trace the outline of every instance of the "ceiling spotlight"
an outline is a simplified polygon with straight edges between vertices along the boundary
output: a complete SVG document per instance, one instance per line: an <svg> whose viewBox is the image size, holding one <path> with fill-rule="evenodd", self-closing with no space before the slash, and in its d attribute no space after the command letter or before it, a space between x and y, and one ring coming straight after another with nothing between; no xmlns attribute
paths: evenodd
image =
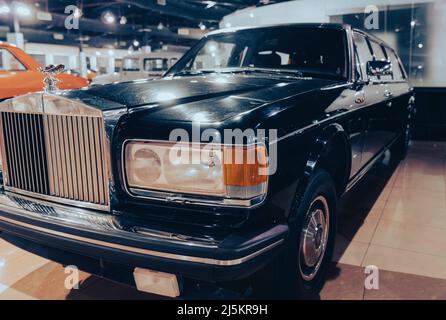
<svg viewBox="0 0 446 320"><path fill-rule="evenodd" d="M17 16L26 17L31 15L31 10L26 4L20 3L16 3L14 9L15 13Z"/></svg>
<svg viewBox="0 0 446 320"><path fill-rule="evenodd" d="M163 30L164 28L164 26L162 22L160 22L157 27L158 30Z"/></svg>
<svg viewBox="0 0 446 320"><path fill-rule="evenodd" d="M205 24L201 23L200 22L199 27L202 31L206 30L206 28L207 28Z"/></svg>
<svg viewBox="0 0 446 320"><path fill-rule="evenodd" d="M109 24L113 24L115 22L116 18L114 14L112 12L108 11L103 14L103 19L105 23Z"/></svg>
<svg viewBox="0 0 446 320"><path fill-rule="evenodd" d="M10 11L9 7L5 5L5 6L0 7L0 15L2 15L9 14L10 12Z"/></svg>
<svg viewBox="0 0 446 320"><path fill-rule="evenodd" d="M75 18L80 19L78 18L82 17L83 13L82 12L79 8L76 8L73 14Z"/></svg>
<svg viewBox="0 0 446 320"><path fill-rule="evenodd" d="M133 46L136 47L138 47L140 45L139 41L135 39L133 42Z"/></svg>
<svg viewBox="0 0 446 320"><path fill-rule="evenodd" d="M120 19L119 23L122 25L128 24L127 23L127 18L124 16L123 15Z"/></svg>
<svg viewBox="0 0 446 320"><path fill-rule="evenodd" d="M1 3L0 6L0 15L7 14L11 13L10 12L10 9L8 5L5 3Z"/></svg>

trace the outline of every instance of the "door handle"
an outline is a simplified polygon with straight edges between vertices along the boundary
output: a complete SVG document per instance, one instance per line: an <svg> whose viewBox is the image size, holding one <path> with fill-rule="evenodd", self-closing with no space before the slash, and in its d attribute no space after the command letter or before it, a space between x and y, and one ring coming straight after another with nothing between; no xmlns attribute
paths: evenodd
<svg viewBox="0 0 446 320"><path fill-rule="evenodd" d="M393 93L389 91L386 91L384 95L384 97L388 98L392 98L393 97Z"/></svg>
<svg viewBox="0 0 446 320"><path fill-rule="evenodd" d="M365 102L366 98L364 92L359 92L355 94L355 103L358 104L363 104Z"/></svg>
<svg viewBox="0 0 446 320"><path fill-rule="evenodd" d="M355 99L355 103L358 104L363 104L365 101L365 96L357 96Z"/></svg>

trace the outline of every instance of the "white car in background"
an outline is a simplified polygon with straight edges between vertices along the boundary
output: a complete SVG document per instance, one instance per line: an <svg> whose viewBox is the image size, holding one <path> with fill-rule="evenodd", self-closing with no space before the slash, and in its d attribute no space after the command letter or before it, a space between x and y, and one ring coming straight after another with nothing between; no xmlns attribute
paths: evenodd
<svg viewBox="0 0 446 320"><path fill-rule="evenodd" d="M157 78L161 76L182 57L183 53L177 52L168 52L160 51L158 52L152 52L148 53L140 52L131 54L124 57L122 64L121 72L117 73L103 75L95 77L92 82L92 85L107 84L117 82L122 82L143 79Z"/></svg>

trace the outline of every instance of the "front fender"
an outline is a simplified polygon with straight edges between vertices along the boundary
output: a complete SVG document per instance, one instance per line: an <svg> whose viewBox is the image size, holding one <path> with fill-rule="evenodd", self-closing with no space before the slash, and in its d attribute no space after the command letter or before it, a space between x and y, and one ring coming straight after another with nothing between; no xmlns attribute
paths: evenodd
<svg viewBox="0 0 446 320"><path fill-rule="evenodd" d="M307 158L303 162L304 165L300 172L299 177L295 186L293 200L287 219L289 221L295 218L296 208L299 204L299 195L303 194L308 185L310 178L316 170L322 167L329 172L335 182L340 195L346 186L349 179L351 168L351 149L349 139L341 124L333 123L321 129L312 136L312 141L309 145L309 152ZM338 166L329 166L336 163Z"/></svg>
<svg viewBox="0 0 446 320"><path fill-rule="evenodd" d="M343 169L343 172L330 172L337 186L338 190L343 188L347 185L351 169L351 147L348 136L342 126L337 123L333 123L324 128L316 138L312 146L310 154L305 166L303 177L301 185L305 188L311 175L319 168L328 164L329 168L323 168L330 171L330 168L338 168L338 166L330 166L334 164L338 161L346 161L342 165L338 165Z"/></svg>

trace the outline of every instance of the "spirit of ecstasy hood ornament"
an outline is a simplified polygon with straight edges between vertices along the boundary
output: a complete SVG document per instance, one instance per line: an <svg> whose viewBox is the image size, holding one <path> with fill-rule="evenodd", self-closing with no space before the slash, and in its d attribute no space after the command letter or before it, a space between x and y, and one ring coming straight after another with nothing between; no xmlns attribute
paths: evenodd
<svg viewBox="0 0 446 320"><path fill-rule="evenodd" d="M57 86L57 83L62 82L54 76L58 75L63 72L65 68L65 66L61 64L61 65L56 66L52 65L50 65L44 68L43 67L39 68L40 72L45 75L45 77L43 81L44 85L44 88L45 92L49 93L54 92L59 90Z"/></svg>

